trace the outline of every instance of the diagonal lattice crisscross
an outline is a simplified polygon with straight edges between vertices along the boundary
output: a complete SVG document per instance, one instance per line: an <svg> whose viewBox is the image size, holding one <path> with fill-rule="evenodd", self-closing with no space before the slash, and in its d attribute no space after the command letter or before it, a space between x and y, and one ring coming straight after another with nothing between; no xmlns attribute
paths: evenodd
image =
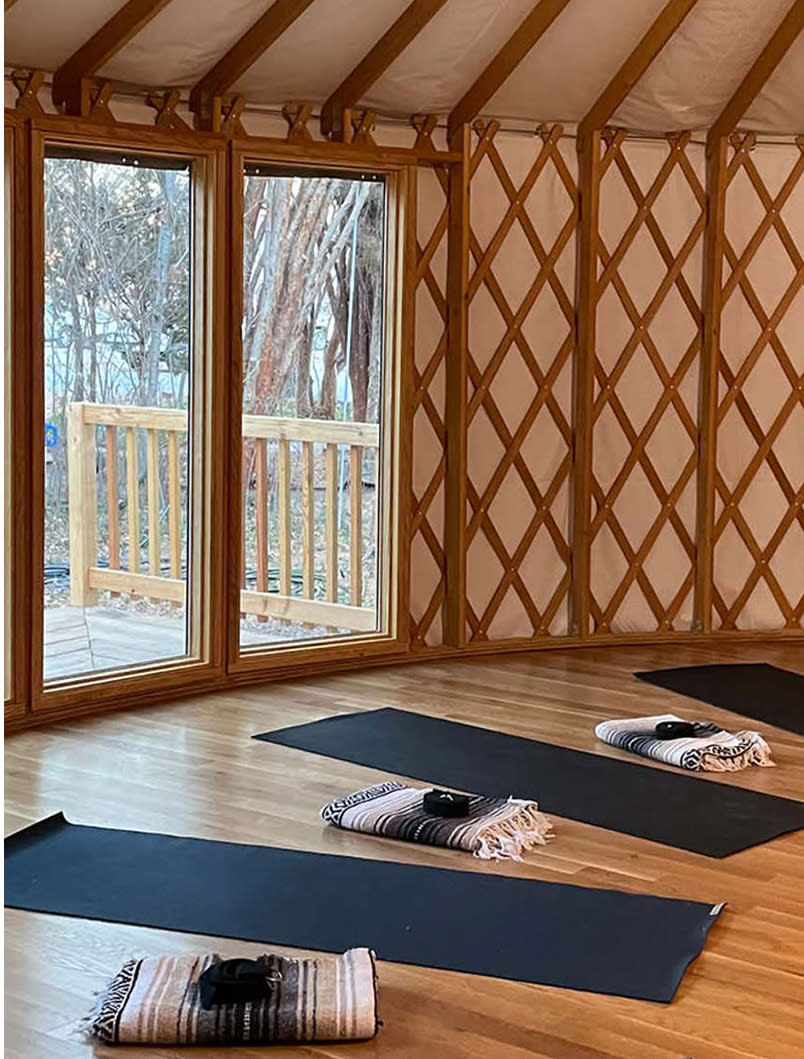
<svg viewBox="0 0 804 1059"><path fill-rule="evenodd" d="M738 289L758 323L760 333L735 371L720 348L717 367L722 386L715 419L721 432L727 415L734 407L757 447L733 487L729 486L720 467L716 467L715 488L723 507L715 522L712 534L715 550L729 525L733 526L751 558L752 568L740 590L729 603L716 579L713 588L713 603L723 629L734 629L758 584L763 581L775 600L787 628L801 628L804 611L804 597L789 599L790 588L779 581L770 564L794 522L804 529L804 480L792 483L773 447L797 406L804 409L804 374L798 374L779 332L780 323L804 285L804 259L782 216L782 210L804 171L804 138L797 139L799 154L775 196L771 195L752 156L755 140L753 133L731 137L732 152L727 171L727 187L742 169L765 213L740 255L727 237L723 237L724 256L732 271L722 286L722 308ZM748 275L749 265L772 231L792 264L793 276L772 311L767 313ZM785 511L763 548L741 503L762 467L768 469L786 501ZM769 426L763 429L743 390L746 382L759 365L771 355L791 388ZM718 452L726 440L718 437Z"/></svg>
<svg viewBox="0 0 804 1059"><path fill-rule="evenodd" d="M443 543L443 527L435 528L432 517L433 506L444 489L446 470L446 431L443 409L437 405L432 389L435 378L446 357L448 312L443 278L440 283L434 270L434 256L446 242L448 223L448 177L444 169L434 168L443 202L432 229L423 246L417 238L415 288L418 293L423 286L437 311L441 324L437 342L422 368L413 363L414 388L412 414L414 425L420 410L424 412L439 443L441 455L426 485L420 493L412 495L411 543L421 537L439 573L427 603L421 613L411 615L411 638L414 646L423 646L444 604L446 560ZM433 148L432 133L435 122L424 118L418 127L418 145Z"/></svg>
<svg viewBox="0 0 804 1059"><path fill-rule="evenodd" d="M470 479L467 483L467 497L471 510L466 530L466 547L482 532L501 565L503 574L480 615L467 599L467 617L471 640L487 640L490 626L509 590L516 593L537 635L547 635L569 588L569 548L565 532L554 516L554 503L571 470L572 428L555 392L556 381L572 354L574 342L574 307L555 269L577 226L577 188L559 149L562 127L541 128L538 133L542 141L537 157L518 187L513 182L494 142L497 124L475 123L478 140L469 168L474 174L483 159L487 158L508 201L504 216L485 249L470 229L470 251L476 265L466 288L469 303L483 285L495 303L506 330L482 371L469 349L467 368L473 390L467 404L467 430L482 408L503 446L503 456L481 492ZM536 274L518 307L511 306L492 267L514 225L519 225L538 262ZM548 285L567 323L567 332L546 372L542 367L521 330L541 291ZM570 211L551 247L546 249L526 208L528 197L547 168L551 166L568 194ZM546 408L567 449L546 489L539 487L520 450L542 408ZM519 569L542 525L547 532L565 569L545 607L538 609ZM537 389L519 422L509 425L493 394L493 382L512 346L515 346ZM508 552L489 509L510 472L516 473L533 503L533 512L516 547Z"/></svg>
<svg viewBox="0 0 804 1059"><path fill-rule="evenodd" d="M609 253L598 231L595 248L601 268L595 291L595 307L608 287L612 286L631 326L631 333L609 372L595 356L594 368L597 390L592 413L593 431L604 410L609 407L627 442L628 454L607 490L593 475L591 488L596 507L588 533L592 543L605 525L624 558L625 571L604 606L591 591L590 612L597 632L608 632L631 587L636 583L660 630L671 630L694 583L695 543L677 505L696 469L697 425L681 394L682 382L696 363L701 349L701 308L682 270L702 238L705 220L704 209L705 193L687 155L689 134L667 136L668 154L647 191L643 192L628 160L624 131L607 130L604 136L605 149L601 162L601 177L614 164L637 209L615 248ZM644 311L639 312L619 271L630 247L643 229L649 233L666 271ZM698 216L677 253L673 253L652 208L676 172L683 176L699 207ZM695 333L673 371L669 370L649 329L671 291L676 290L695 324ZM661 395L640 431L632 425L626 402L616 388L639 349L644 352L661 385ZM670 601L663 604L643 565L666 525L672 529L689 561L686 574L678 583ZM690 440L690 452L675 480L667 488L649 455L647 446L667 411L673 409ZM658 503L658 512L635 548L615 510L615 503L637 468L642 472Z"/></svg>

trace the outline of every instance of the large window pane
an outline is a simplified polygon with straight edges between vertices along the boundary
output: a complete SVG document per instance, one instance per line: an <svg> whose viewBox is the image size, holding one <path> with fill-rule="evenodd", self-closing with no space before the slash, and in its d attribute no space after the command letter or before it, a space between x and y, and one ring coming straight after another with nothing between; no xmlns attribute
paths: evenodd
<svg viewBox="0 0 804 1059"><path fill-rule="evenodd" d="M189 651L186 594L189 559L187 540L190 453L188 419L192 385L190 172L188 166L146 159L67 156L62 151L45 161L45 282L44 349L45 427L44 676L46 681L185 655Z"/></svg>
<svg viewBox="0 0 804 1059"><path fill-rule="evenodd" d="M382 608L382 510L383 309L385 184L381 179L282 173L252 167L245 176L243 367L243 554L240 643L246 646L383 631Z"/></svg>

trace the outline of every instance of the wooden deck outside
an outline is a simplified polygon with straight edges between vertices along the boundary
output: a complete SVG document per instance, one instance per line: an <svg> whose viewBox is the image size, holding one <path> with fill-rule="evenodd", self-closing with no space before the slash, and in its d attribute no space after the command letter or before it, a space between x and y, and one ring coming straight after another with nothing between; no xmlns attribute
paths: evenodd
<svg viewBox="0 0 804 1059"><path fill-rule="evenodd" d="M83 608L66 604L65 606L45 608L45 631L44 676L46 682L93 671L110 669L179 657L185 654L185 621L183 612L163 617L129 612L123 609L99 606ZM248 645L270 642L264 633L254 633L241 629L241 643ZM290 638L276 635L275 640Z"/></svg>

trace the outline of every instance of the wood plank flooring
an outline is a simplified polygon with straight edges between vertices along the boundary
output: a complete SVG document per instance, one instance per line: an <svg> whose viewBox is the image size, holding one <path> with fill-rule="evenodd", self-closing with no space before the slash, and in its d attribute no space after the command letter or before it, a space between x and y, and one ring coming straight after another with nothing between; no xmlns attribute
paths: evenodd
<svg viewBox="0 0 804 1059"><path fill-rule="evenodd" d="M556 839L546 850L529 853L526 864L485 865L458 852L419 847L327 829L316 811L328 799L377 780L379 772L251 740L253 733L348 711L394 705L618 757L625 755L594 741L593 726L601 718L667 712L708 717L732 729L751 727L749 720L643 685L632 677L633 670L715 661L766 661L804 673L801 646L770 644L747 647L704 646L574 650L402 666L242 689L20 733L6 740L6 833L60 809L75 822L269 844L729 903L670 1006L385 963L379 964L381 1030L374 1042L271 1049L276 1058L355 1056L377 1059L525 1059L800 1059L804 1054L804 831L719 861L555 817ZM224 955L255 954L266 946L8 910L6 917L6 1056L12 1059L66 1059L120 1055L121 1051L83 1043L75 1028L104 982L129 955L216 950ZM760 725L773 747L777 768L703 777L804 800L804 738ZM125 1048L126 1058L177 1059L182 1049ZM226 1054L226 1050L197 1048L193 1059ZM237 1049L243 1059L269 1054L263 1049Z"/></svg>

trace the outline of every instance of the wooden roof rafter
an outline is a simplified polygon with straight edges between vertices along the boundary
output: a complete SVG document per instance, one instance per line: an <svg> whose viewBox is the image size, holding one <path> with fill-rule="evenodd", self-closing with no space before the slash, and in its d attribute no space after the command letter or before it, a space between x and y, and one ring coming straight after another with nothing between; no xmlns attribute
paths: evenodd
<svg viewBox="0 0 804 1059"><path fill-rule="evenodd" d="M698 0L668 0L665 6L577 127L579 141L590 133L604 127L665 46L694 6Z"/></svg>
<svg viewBox="0 0 804 1059"><path fill-rule="evenodd" d="M494 57L452 110L448 119L449 134L454 134L462 125L471 123L530 51L568 4L570 0L539 0L505 44Z"/></svg>
<svg viewBox="0 0 804 1059"><path fill-rule="evenodd" d="M350 121L347 112L356 106L360 100L443 7L448 0L413 0L409 5L324 103L321 112L321 125L323 134L336 139L348 138L350 131Z"/></svg>
<svg viewBox="0 0 804 1059"><path fill-rule="evenodd" d="M794 42L804 30L804 0L795 0L772 36L712 126L707 137L708 144L712 144L732 133L771 75Z"/></svg>
<svg viewBox="0 0 804 1059"><path fill-rule="evenodd" d="M105 24L55 71L52 88L53 100L57 106L62 106L66 113L85 117L92 108L93 76L154 18L171 0L128 0Z"/></svg>
<svg viewBox="0 0 804 1059"><path fill-rule="evenodd" d="M189 103L191 111L196 115L196 124L204 129L214 125L219 108L213 101L222 99L236 82L290 27L310 6L313 0L274 0L274 2L254 24L242 35L191 90Z"/></svg>

